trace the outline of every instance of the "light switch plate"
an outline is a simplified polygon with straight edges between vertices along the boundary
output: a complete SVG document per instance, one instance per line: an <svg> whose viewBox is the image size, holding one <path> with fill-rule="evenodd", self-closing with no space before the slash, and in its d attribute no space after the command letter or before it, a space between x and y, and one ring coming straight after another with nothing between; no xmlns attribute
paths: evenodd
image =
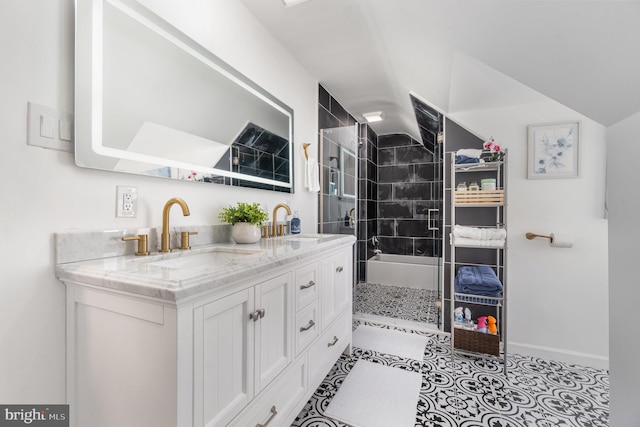
<svg viewBox="0 0 640 427"><path fill-rule="evenodd" d="M74 151L73 133L73 114L51 108L30 102L28 102L28 117L27 144L40 147L57 150L72 152Z"/></svg>
<svg viewBox="0 0 640 427"><path fill-rule="evenodd" d="M117 186L116 207L116 217L123 218L132 218L137 216L137 203L138 195L136 187L124 186Z"/></svg>

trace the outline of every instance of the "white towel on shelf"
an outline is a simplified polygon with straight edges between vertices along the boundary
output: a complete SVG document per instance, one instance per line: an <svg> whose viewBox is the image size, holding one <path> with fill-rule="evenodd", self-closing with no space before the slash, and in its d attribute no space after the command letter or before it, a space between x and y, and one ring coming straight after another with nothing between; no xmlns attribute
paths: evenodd
<svg viewBox="0 0 640 427"><path fill-rule="evenodd" d="M506 238L506 229L502 228L483 228L463 226L459 225L455 225L453 228L453 235L456 237L466 238L478 240L499 240L504 241Z"/></svg>
<svg viewBox="0 0 640 427"><path fill-rule="evenodd" d="M501 239L485 240L468 238L456 236L453 236L453 244L460 246L472 246L489 247L502 248L505 244L505 240Z"/></svg>
<svg viewBox="0 0 640 427"><path fill-rule="evenodd" d="M319 169L317 161L313 158L309 157L305 162L304 185L310 192L317 192L320 190L319 177Z"/></svg>

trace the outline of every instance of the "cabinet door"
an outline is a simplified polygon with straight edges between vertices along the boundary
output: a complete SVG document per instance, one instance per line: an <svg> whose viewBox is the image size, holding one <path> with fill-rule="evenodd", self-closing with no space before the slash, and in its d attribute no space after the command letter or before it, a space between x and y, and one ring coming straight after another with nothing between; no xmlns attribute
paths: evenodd
<svg viewBox="0 0 640 427"><path fill-rule="evenodd" d="M259 284L255 287L256 297L255 308L260 318L255 322L256 344L256 374L255 378L256 394L278 375L292 360L292 330L293 284L291 274L288 273Z"/></svg>
<svg viewBox="0 0 640 427"><path fill-rule="evenodd" d="M254 360L254 321L249 319L249 314L254 307L253 289L248 289L194 309L194 426L226 425L253 398Z"/></svg>
<svg viewBox="0 0 640 427"><path fill-rule="evenodd" d="M352 250L349 248L329 257L323 259L321 263L321 318L323 330L331 324L344 309L350 306L352 290Z"/></svg>

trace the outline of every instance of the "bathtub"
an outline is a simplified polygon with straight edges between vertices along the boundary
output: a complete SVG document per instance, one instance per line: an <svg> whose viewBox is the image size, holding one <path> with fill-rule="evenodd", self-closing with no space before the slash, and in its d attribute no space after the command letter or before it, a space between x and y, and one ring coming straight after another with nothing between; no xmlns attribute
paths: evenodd
<svg viewBox="0 0 640 427"><path fill-rule="evenodd" d="M440 258L420 256L415 256L388 254L377 254L367 260L367 282L379 284L405 287L436 290L439 288L438 278L443 275L438 276L438 268L442 274L442 262Z"/></svg>

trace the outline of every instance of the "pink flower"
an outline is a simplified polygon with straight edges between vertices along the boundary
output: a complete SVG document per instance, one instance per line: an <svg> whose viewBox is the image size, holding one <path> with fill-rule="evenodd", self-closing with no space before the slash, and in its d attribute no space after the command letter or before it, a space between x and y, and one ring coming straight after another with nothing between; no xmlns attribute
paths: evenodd
<svg viewBox="0 0 640 427"><path fill-rule="evenodd" d="M494 144L492 148L493 151L496 152L501 152L501 146L498 144Z"/></svg>
<svg viewBox="0 0 640 427"><path fill-rule="evenodd" d="M488 140L490 141L486 141L483 145L483 148L488 150L489 149L494 145L494 141L492 140Z"/></svg>

